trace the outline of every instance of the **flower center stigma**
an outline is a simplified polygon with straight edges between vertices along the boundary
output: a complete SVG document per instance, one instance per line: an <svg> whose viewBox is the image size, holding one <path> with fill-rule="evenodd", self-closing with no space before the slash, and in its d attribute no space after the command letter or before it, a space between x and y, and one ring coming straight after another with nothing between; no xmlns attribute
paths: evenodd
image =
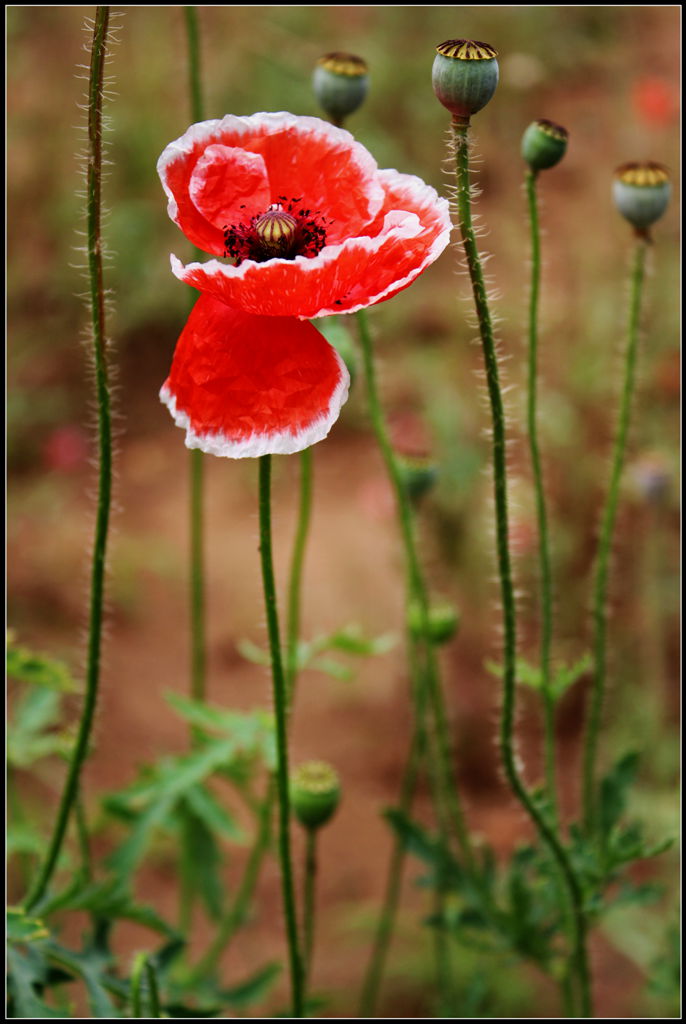
<svg viewBox="0 0 686 1024"><path fill-rule="evenodd" d="M236 260L236 265L247 259L257 262L265 262L274 258L293 259L297 256L315 257L326 244L326 231L324 218L317 212L301 207L302 199L279 196L277 203L271 204L265 212L254 216L248 221L224 227L225 256Z"/></svg>

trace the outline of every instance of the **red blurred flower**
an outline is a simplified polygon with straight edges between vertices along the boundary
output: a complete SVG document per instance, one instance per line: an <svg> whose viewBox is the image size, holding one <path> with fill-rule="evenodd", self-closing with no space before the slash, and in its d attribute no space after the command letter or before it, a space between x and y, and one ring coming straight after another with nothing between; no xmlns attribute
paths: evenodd
<svg viewBox="0 0 686 1024"><path fill-rule="evenodd" d="M633 91L633 104L636 112L646 123L660 126L669 124L676 115L678 108L676 97L664 79L652 76L644 76L636 82Z"/></svg>
<svg viewBox="0 0 686 1024"><path fill-rule="evenodd" d="M194 244L214 256L209 262L185 265L171 256L174 275L203 292L181 336L169 377L160 394L178 424L187 430L186 444L214 454L237 457L296 452L326 436L348 394L348 373L336 352L307 320L336 313L351 312L386 299L408 286L448 245L450 229L448 202L418 178L379 168L369 153L347 132L314 118L272 113L198 123L165 149L158 164L171 218Z"/></svg>

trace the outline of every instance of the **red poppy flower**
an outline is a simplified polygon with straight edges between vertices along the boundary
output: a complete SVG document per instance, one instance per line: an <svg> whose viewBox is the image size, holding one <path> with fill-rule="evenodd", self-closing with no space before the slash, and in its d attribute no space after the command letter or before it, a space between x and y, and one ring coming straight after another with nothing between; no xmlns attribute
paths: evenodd
<svg viewBox="0 0 686 1024"><path fill-rule="evenodd" d="M336 352L307 320L321 316L354 311L387 299L409 285L447 246L451 227L447 202L417 177L379 169L370 154L346 131L315 118L274 113L199 122L164 150L157 167L169 200L168 213L189 240L215 258L185 266L172 254L173 273L202 292L178 343L172 370L160 394L178 424L187 430L186 445L216 454L237 457L296 452L326 436L348 394L348 374Z"/></svg>

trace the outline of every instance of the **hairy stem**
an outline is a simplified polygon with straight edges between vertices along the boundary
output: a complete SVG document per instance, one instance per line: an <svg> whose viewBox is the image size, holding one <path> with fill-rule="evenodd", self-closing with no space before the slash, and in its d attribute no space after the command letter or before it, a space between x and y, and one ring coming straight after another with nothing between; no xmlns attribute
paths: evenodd
<svg viewBox="0 0 686 1024"><path fill-rule="evenodd" d="M609 488L601 523L593 587L593 641L594 679L586 730L583 763L583 800L585 829L591 835L596 827L597 811L595 789L596 759L606 684L607 658L607 592L610 557L629 427L631 406L635 383L641 301L648 239L637 235L631 278L627 344L624 365L624 373L618 420L613 450Z"/></svg>
<svg viewBox="0 0 686 1024"><path fill-rule="evenodd" d="M298 669L298 647L300 636L300 619L302 592L302 578L304 559L311 516L312 498L312 450L307 448L300 453L300 484L298 520L291 564L288 592L288 612L286 634L286 674L290 707L293 701Z"/></svg>
<svg viewBox="0 0 686 1024"><path fill-rule="evenodd" d="M189 452L190 483L189 488L189 540L190 562L189 585L191 656L190 677L190 691L193 700L204 701L206 696L206 648L203 511L204 468L203 453L196 448ZM204 117L201 80L201 64L197 10L196 6L185 6L183 10L187 37L188 79L191 114L194 123L202 121Z"/></svg>
<svg viewBox="0 0 686 1024"><path fill-rule="evenodd" d="M288 698L285 674L283 670L272 554L271 527L271 455L264 455L259 458L259 503L260 551L266 614L269 638L276 731L277 757L276 779L279 819L279 848L283 905L286 922L294 1018L303 1017L303 968L298 933L292 863L290 826L291 822L287 730Z"/></svg>
<svg viewBox="0 0 686 1024"><path fill-rule="evenodd" d="M96 11L90 64L88 106L88 131L89 149L87 173L87 255L97 408L98 412L99 473L91 578L84 705L52 836L42 869L26 900L27 910L35 907L43 897L54 872L63 843L70 815L79 791L80 774L87 756L99 688L106 554L112 492L112 441L110 395L107 363L101 227L102 136L103 84L110 10L109 6L97 6Z"/></svg>
<svg viewBox="0 0 686 1024"><path fill-rule="evenodd" d="M547 514L538 438L537 417L538 304L539 300L541 265L540 234L536 185L537 173L530 170L526 176L526 187L529 207L532 261L529 311L528 390L527 415L529 443L533 475L538 529L538 544L540 575L541 636L540 643L541 685L544 727L544 753L546 790L553 817L557 821L557 799L555 757L555 700L551 690L552 598L552 578Z"/></svg>
<svg viewBox="0 0 686 1024"><path fill-rule="evenodd" d="M492 439L497 555L503 613L503 689L499 739L502 762L510 787L532 821L540 837L559 866L567 887L573 909L575 930L572 956L579 981L582 1017L591 1016L590 982L586 946L586 923L581 889L564 847L533 799L519 774L514 747L514 732L516 689L516 610L509 544L505 414L500 387L497 354L485 283L472 221L469 170L469 124L455 119L453 124L456 164L457 200L461 235L472 287L484 357L492 420Z"/></svg>

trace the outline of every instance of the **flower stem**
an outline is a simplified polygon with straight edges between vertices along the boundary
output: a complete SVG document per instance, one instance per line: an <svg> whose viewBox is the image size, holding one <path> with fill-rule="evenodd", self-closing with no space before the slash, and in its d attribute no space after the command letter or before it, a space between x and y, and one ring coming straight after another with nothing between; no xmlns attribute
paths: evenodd
<svg viewBox="0 0 686 1024"><path fill-rule="evenodd" d="M105 302L103 283L101 216L103 83L110 10L109 6L97 6L96 11L90 65L88 103L88 129L89 151L87 173L87 254L97 408L98 412L99 478L92 563L85 694L83 710L52 837L42 869L26 900L26 908L30 910L40 902L52 877L62 846L71 811L78 796L81 770L86 760L99 687L105 569L112 486L112 441L110 399L106 351Z"/></svg>
<svg viewBox="0 0 686 1024"><path fill-rule="evenodd" d="M189 452L190 468L190 587L189 592L190 610L191 664L190 693L195 701L204 701L206 694L206 643L204 577L203 485L204 471L203 453L196 448ZM193 121L197 123L203 119L203 105L200 69L201 65L197 11L196 6L184 6L184 11L187 39L190 107Z"/></svg>
<svg viewBox="0 0 686 1024"><path fill-rule="evenodd" d="M593 638L594 682L586 729L583 763L583 801L585 829L591 835L596 827L597 811L595 795L595 777L598 739L601 725L606 680L607 594L609 564L628 434L632 398L635 384L641 301L648 240L637 234L631 278L627 344L624 365L624 375L618 421L613 450L610 480L606 505L602 516L593 588Z"/></svg>
<svg viewBox="0 0 686 1024"><path fill-rule="evenodd" d="M388 432L379 396L371 336L365 312L361 309L357 314L370 412L374 431L394 493L406 562L408 607L414 600L419 608L423 637L422 649L425 665L418 669L435 717L438 766L438 777L441 781L442 800L448 808L460 849L468 865L473 865L473 855L458 792L452 780L452 758L449 726L441 689L435 650L430 638L428 595L418 557L412 510L408 494L402 482Z"/></svg>
<svg viewBox="0 0 686 1024"><path fill-rule="evenodd" d="M306 447L300 454L300 483L298 520L291 564L288 595L288 612L286 636L286 675L288 690L289 705L292 704L298 669L298 649L300 629L301 594L302 575L306 545L311 516L312 498L312 450Z"/></svg>
<svg viewBox="0 0 686 1024"><path fill-rule="evenodd" d="M537 363L538 341L538 308L541 268L540 235L535 171L529 170L525 176L530 220L532 263L529 314L528 377L528 393L527 412L530 453L533 473L538 527L538 540L540 576L541 636L540 642L541 690L543 704L545 773L547 794L554 822L557 821L557 800L555 758L555 700L551 690L552 596L552 579L547 515L537 429Z"/></svg>
<svg viewBox="0 0 686 1024"><path fill-rule="evenodd" d="M473 291L484 357L493 428L492 436L497 553L503 611L503 692L499 741L504 770L511 789L534 824L540 837L558 864L568 890L573 910L575 928L572 956L579 983L582 1017L591 1016L591 997L586 945L586 925L581 888L564 847L529 793L519 774L514 749L514 728L516 689L516 623L515 600L509 546L505 414L500 388L497 355L486 289L472 221L469 170L469 124L455 119L453 123L456 161L457 198L460 228Z"/></svg>
<svg viewBox="0 0 686 1024"><path fill-rule="evenodd" d="M276 729L277 760L276 779L279 810L279 846L282 892L288 944L293 1007L293 1017L303 1017L303 972L298 933L291 853L289 776L287 730L288 695L282 660L272 554L271 527L271 455L264 455L259 458L259 510L261 563L271 662Z"/></svg>
<svg viewBox="0 0 686 1024"><path fill-rule="evenodd" d="M374 942L363 984L358 1015L360 1019L373 1018L395 920L400 896L403 869L406 853L405 845L398 835L394 841L386 877L386 887L382 908L378 919ZM425 732L422 724L416 722L410 751L403 775L399 805L403 817L409 815L418 778L420 762L424 753Z"/></svg>
<svg viewBox="0 0 686 1024"><path fill-rule="evenodd" d="M305 980L307 986L310 980L315 931L315 895L317 868L317 828L306 828L304 875L304 899L303 903L304 925L303 929L304 965Z"/></svg>

